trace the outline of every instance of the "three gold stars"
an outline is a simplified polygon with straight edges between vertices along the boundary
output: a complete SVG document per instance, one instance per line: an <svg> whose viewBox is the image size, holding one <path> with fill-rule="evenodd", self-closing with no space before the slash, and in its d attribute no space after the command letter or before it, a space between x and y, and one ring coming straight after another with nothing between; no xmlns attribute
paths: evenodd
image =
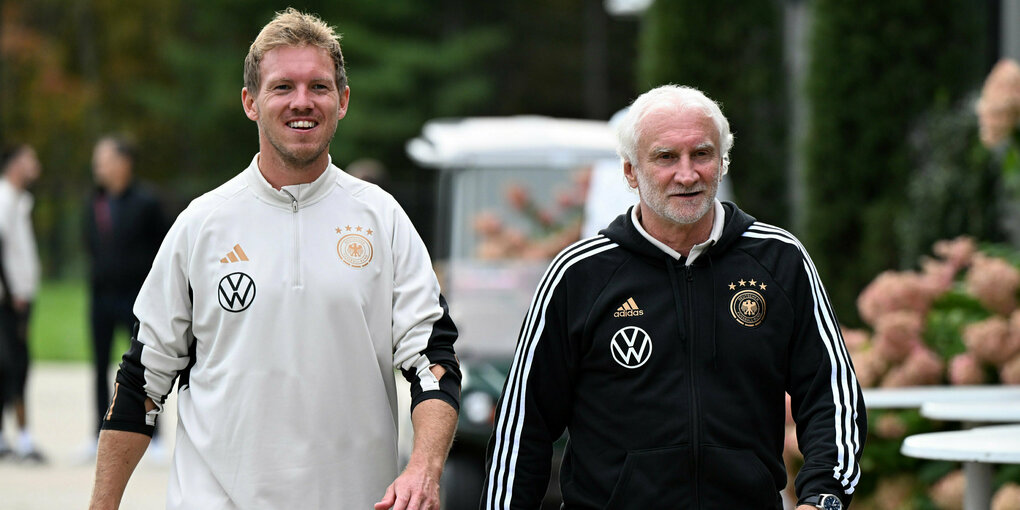
<svg viewBox="0 0 1020 510"><path fill-rule="evenodd" d="M731 282L728 286L729 290L736 290L737 284L741 287L749 286L752 287L758 286L760 290L767 290L767 285L754 279L747 281L741 279L736 284Z"/></svg>
<svg viewBox="0 0 1020 510"><path fill-rule="evenodd" d="M353 230L353 231L360 232L364 231L367 235L373 235L373 230L369 228L363 230L363 227L359 226L352 227L351 225L347 225L343 227L336 227L335 231L338 235L345 231L349 232Z"/></svg>

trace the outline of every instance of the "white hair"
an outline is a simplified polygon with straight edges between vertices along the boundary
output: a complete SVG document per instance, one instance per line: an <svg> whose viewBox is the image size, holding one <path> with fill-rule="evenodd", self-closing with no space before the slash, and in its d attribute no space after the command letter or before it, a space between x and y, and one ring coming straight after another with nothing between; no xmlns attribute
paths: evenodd
<svg viewBox="0 0 1020 510"><path fill-rule="evenodd" d="M727 173L730 160L729 153L735 138L730 131L729 122L723 114L719 105L699 90L693 87L672 85L664 85L645 92L634 101L616 127L618 142L617 152L623 160L634 165L638 164L637 155L638 140L642 133L641 128L642 122L650 113L663 110L679 112L688 107L698 108L711 118L717 129L720 138L721 168L721 176Z"/></svg>

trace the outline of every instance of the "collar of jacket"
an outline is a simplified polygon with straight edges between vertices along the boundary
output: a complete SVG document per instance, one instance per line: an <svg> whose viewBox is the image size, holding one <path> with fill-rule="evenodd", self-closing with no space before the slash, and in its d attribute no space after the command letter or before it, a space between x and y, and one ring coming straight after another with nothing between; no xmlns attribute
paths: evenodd
<svg viewBox="0 0 1020 510"><path fill-rule="evenodd" d="M295 201L298 209L310 206L327 196L335 187L340 170L332 164L331 155L326 170L313 182L284 186L279 190L275 189L264 177L258 167L258 154L256 154L249 166L245 169L244 174L249 187L259 200L273 206L293 210Z"/></svg>
<svg viewBox="0 0 1020 510"><path fill-rule="evenodd" d="M606 228L599 232L624 248L643 256L662 261L670 258L661 249L650 242L636 229L631 218L631 208L625 213L620 215ZM725 250L738 239L747 228L757 220L744 212L731 202L725 202L721 202L725 210L725 222L722 234L717 242L711 246L697 259L697 263Z"/></svg>

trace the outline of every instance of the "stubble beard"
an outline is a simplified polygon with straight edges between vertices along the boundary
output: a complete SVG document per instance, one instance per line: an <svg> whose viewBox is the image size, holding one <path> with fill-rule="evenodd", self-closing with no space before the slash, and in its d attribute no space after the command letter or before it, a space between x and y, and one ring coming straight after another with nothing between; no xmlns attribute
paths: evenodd
<svg viewBox="0 0 1020 510"><path fill-rule="evenodd" d="M639 195L642 201L654 212L658 215L677 224L686 225L694 224L705 216L713 206L719 186L704 186L703 190L705 193L700 204L692 211L687 211L682 207L671 207L666 193L660 191L647 179L639 169L635 173L638 183ZM679 189L680 192L695 191L697 187L689 189Z"/></svg>
<svg viewBox="0 0 1020 510"><path fill-rule="evenodd" d="M314 149L297 152L287 149L283 144L279 143L271 137L267 137L281 159L288 167L300 168L310 164L320 157L327 149L331 139L327 140L322 144Z"/></svg>
<svg viewBox="0 0 1020 510"><path fill-rule="evenodd" d="M302 168L312 163L320 157L327 150L332 139L335 135L338 123L334 123L329 137L326 138L323 143L309 150L293 151L287 148L286 144L272 136L269 130L263 130L266 134L266 138L276 151L280 158L286 166L293 168Z"/></svg>

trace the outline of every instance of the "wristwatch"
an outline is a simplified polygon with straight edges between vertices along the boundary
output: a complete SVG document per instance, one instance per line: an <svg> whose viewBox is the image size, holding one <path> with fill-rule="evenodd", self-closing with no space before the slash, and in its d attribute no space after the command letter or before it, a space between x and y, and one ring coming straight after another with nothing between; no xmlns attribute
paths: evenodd
<svg viewBox="0 0 1020 510"><path fill-rule="evenodd" d="M818 494L820 495L810 496L803 499L802 503L815 506L817 508L824 510L843 510L843 506L841 500L836 496L829 494Z"/></svg>

